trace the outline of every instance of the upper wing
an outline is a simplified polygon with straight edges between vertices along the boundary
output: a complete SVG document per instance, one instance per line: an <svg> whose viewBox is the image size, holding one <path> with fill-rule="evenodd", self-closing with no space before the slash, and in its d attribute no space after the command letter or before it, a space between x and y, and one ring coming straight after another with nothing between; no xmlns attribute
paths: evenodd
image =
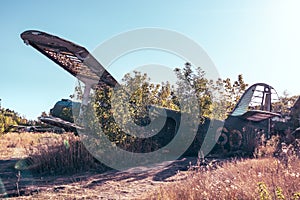
<svg viewBox="0 0 300 200"><path fill-rule="evenodd" d="M66 40L50 34L39 31L31 30L22 33L21 36L25 43L32 46L74 76L80 80L85 83L100 84L104 84L108 85L112 87L116 86L118 83L104 67L83 47Z"/></svg>

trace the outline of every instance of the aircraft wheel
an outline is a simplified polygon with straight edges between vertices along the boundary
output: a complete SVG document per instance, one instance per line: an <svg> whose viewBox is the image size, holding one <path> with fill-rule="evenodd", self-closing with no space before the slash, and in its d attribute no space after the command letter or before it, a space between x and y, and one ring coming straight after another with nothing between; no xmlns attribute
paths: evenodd
<svg viewBox="0 0 300 200"><path fill-rule="evenodd" d="M238 130L234 130L236 129L232 130L230 134L229 141L230 147L236 149L240 147L242 143L242 135L240 131Z"/></svg>
<svg viewBox="0 0 300 200"><path fill-rule="evenodd" d="M219 144L223 146L228 142L228 138L226 133L228 133L228 130L224 127L219 127L216 132L216 136L215 139L217 143L218 144Z"/></svg>

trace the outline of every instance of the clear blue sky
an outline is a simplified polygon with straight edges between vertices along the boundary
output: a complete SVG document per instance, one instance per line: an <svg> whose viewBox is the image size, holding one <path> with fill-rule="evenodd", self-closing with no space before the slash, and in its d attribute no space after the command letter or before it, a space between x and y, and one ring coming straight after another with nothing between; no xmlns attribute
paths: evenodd
<svg viewBox="0 0 300 200"><path fill-rule="evenodd" d="M271 84L280 94L285 90L294 95L300 95L300 90L298 86L300 71L300 1L294 0L270 0L186 1L163 1L159 0L147 1L136 0L120 1L29 1L5 0L1 1L0 14L1 37L0 56L1 60L0 71L0 96L3 106L14 110L28 118L35 119L44 111L48 112L57 100L69 97L73 92L76 81L73 77L32 48L24 45L19 36L21 32L30 29L35 29L55 34L84 46L91 51L99 44L119 33L137 28L150 27L156 27L170 29L183 34L194 40L203 47L214 62L222 78L236 79L238 74L243 74L247 83L264 82Z"/></svg>

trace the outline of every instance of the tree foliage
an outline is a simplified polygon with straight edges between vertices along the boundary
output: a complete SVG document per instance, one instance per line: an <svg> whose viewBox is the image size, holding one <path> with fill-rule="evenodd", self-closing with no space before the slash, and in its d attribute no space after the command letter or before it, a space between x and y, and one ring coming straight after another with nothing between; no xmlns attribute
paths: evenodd
<svg viewBox="0 0 300 200"><path fill-rule="evenodd" d="M95 130L99 124L102 132L110 139L110 141L125 148L136 148L131 145L137 141L141 142L146 141L131 133L141 134L145 136L152 134L154 130L143 128L151 122L149 114L149 105L166 108L177 111L185 112L195 114L192 116L197 116L221 119L224 119L239 99L247 87L242 75L238 75L238 80L231 83L231 79L220 79L215 82L206 78L205 73L200 67L195 68L189 63L185 63L184 68L176 68L174 71L177 77L177 82L175 86L166 81L159 84L152 83L149 77L145 74L135 71L131 74L126 74L123 79L119 87L114 88L104 85L99 85L92 95L92 102L88 110L95 114L92 116L85 116L87 124L85 126ZM199 113L193 113L197 111L193 106L184 107L180 104L180 100L177 94L179 94L184 101L192 95L196 96L196 102L194 102L199 109ZM78 92L77 97L81 97L82 92L77 88ZM148 146L144 144L138 146Z"/></svg>
<svg viewBox="0 0 300 200"><path fill-rule="evenodd" d="M279 97L279 101L275 102L274 101L273 108L274 112L277 112L282 114L283 115L288 115L290 111L290 109L294 104L296 101L298 97L299 96L291 96L286 92L288 91L284 91L283 95Z"/></svg>
<svg viewBox="0 0 300 200"><path fill-rule="evenodd" d="M232 82L229 78L225 79L220 78L215 82L206 78L205 73L200 67L193 68L190 63L186 63L183 69L176 68L175 71L177 76L179 80L178 86L179 86L180 93L189 92L194 92L197 97L199 106L201 111L200 115L203 116L216 119L225 119L230 111L231 112L238 101L247 88L248 84L246 84L242 75L238 75L238 80ZM187 90L186 85L181 84L182 80L186 80L189 84L193 90Z"/></svg>
<svg viewBox="0 0 300 200"><path fill-rule="evenodd" d="M27 120L19 115L19 114L12 110L3 108L0 108L0 134L2 133L9 132L12 128L12 126L17 125L23 125L27 123Z"/></svg>

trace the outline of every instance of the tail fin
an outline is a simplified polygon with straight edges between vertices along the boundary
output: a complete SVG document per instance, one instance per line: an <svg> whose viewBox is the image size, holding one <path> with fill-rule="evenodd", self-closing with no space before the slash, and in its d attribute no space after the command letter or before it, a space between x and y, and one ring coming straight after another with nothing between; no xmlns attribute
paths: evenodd
<svg viewBox="0 0 300 200"><path fill-rule="evenodd" d="M279 114L275 113L272 112L272 105L271 107L272 100L278 99L278 96L276 92L273 87L264 83L257 83L248 88L243 95L239 101L231 114L231 116L237 116L252 121L261 121L272 117L279 116L281 116Z"/></svg>

